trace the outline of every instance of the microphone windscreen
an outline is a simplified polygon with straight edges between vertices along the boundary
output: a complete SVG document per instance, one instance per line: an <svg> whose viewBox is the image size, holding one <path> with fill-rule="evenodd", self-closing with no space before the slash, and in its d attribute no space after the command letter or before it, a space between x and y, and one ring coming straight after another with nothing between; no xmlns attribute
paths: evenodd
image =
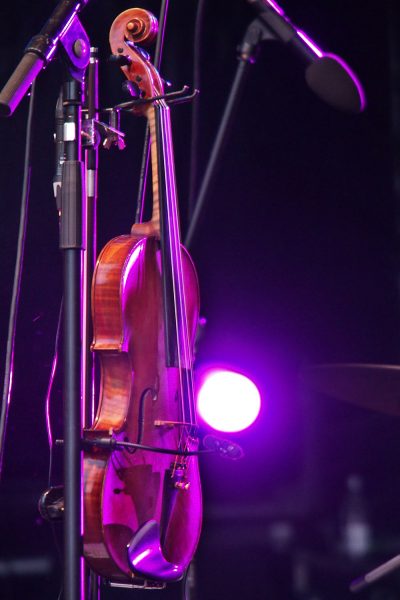
<svg viewBox="0 0 400 600"><path fill-rule="evenodd" d="M335 108L351 113L356 114L363 111L366 104L364 91L358 79L347 64L341 59L331 54L326 54L309 65L306 70L305 77L310 88L323 100Z"/></svg>

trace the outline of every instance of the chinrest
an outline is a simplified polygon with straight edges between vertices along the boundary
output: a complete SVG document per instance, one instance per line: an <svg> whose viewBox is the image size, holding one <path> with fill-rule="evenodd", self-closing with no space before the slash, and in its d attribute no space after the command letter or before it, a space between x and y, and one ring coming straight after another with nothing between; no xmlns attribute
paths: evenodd
<svg viewBox="0 0 400 600"><path fill-rule="evenodd" d="M158 522L154 520L148 520L137 532L133 537L127 547L128 559L128 564L134 573L145 578L167 582L179 581L183 576L184 572L184 567L168 562L162 553L160 538L160 527Z"/></svg>

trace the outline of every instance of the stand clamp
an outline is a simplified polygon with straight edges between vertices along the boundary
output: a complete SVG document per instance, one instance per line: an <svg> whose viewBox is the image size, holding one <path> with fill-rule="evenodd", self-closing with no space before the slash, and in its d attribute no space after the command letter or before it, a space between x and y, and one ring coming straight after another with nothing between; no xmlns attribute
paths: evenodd
<svg viewBox="0 0 400 600"><path fill-rule="evenodd" d="M82 126L82 145L85 149L98 147L102 141L102 147L108 150L113 146L117 146L119 150L124 150L126 146L125 139L125 134L117 128L111 125L112 119L111 112L118 112L114 109L110 109L110 122L109 124L93 119L84 119ZM115 120L119 120L119 114Z"/></svg>

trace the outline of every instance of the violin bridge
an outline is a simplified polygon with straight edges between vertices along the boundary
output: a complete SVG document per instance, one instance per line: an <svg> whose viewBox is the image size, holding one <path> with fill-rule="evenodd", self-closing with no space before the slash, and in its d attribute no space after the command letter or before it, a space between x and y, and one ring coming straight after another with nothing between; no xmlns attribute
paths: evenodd
<svg viewBox="0 0 400 600"><path fill-rule="evenodd" d="M154 426L157 427L165 427L172 428L176 426L189 427L190 427L194 424L186 422L172 421L157 420L155 421L154 422Z"/></svg>
<svg viewBox="0 0 400 600"><path fill-rule="evenodd" d="M174 483L174 488L181 491L188 491L190 488L190 482L178 481Z"/></svg>

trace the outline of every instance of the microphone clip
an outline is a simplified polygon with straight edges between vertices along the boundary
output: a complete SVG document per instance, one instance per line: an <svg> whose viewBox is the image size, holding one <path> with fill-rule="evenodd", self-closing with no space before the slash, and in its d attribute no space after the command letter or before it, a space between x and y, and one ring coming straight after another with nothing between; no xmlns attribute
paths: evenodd
<svg viewBox="0 0 400 600"><path fill-rule="evenodd" d="M236 460L240 459L244 456L244 452L241 446L227 439L220 438L213 435L208 435L203 438L203 446L207 449L212 451L218 454L224 458L228 458L232 460Z"/></svg>

